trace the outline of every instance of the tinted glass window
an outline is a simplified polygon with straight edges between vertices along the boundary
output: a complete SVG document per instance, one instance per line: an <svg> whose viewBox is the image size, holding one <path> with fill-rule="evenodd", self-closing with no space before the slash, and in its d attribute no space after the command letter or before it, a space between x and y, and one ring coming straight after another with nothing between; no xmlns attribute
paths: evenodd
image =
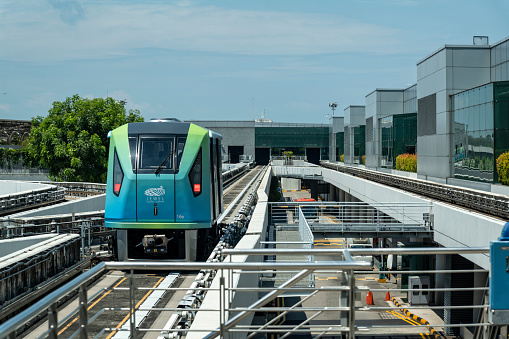
<svg viewBox="0 0 509 339"><path fill-rule="evenodd" d="M136 166L136 154L137 154L136 150L137 142L137 138L135 137L129 137L129 145L131 162L133 170L135 170Z"/></svg>

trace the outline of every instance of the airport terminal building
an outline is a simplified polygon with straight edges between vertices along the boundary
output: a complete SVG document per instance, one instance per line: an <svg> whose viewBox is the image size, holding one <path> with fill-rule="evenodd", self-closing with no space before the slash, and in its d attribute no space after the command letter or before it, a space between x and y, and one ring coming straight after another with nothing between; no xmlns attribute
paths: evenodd
<svg viewBox="0 0 509 339"><path fill-rule="evenodd" d="M321 160L340 161L343 154L345 164L373 169L394 171L396 157L403 153L417 154L417 177L442 183L448 183L491 191L490 186L497 183L496 160L502 153L509 151L509 37L492 45L488 44L488 37L474 37L472 45L445 45L417 62L417 82L405 88L397 89L377 88L366 95L364 105L350 105L344 109L343 117L332 117L329 124L308 124L278 123L267 120L245 121L191 121L199 125L213 130L223 135L223 152L232 163L238 161L240 155L251 157L261 164L267 164L272 157L282 156L284 151L292 151L295 156L305 156L310 163L317 163Z"/></svg>

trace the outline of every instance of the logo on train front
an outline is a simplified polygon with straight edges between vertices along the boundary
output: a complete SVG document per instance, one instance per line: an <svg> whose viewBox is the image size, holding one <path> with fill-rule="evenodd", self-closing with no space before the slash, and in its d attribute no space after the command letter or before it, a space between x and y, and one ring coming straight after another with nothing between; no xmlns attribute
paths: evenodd
<svg viewBox="0 0 509 339"><path fill-rule="evenodd" d="M158 188L151 188L147 189L144 193L147 197L147 202L164 202L163 197L165 194L165 190L162 185Z"/></svg>

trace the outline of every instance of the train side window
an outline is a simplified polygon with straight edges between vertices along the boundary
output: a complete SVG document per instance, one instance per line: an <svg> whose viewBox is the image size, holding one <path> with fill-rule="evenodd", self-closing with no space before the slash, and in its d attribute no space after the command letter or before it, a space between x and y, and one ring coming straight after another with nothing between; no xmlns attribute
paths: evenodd
<svg viewBox="0 0 509 339"><path fill-rule="evenodd" d="M136 160L137 150L136 152L137 144L137 137L130 137L128 138L129 142L130 156L133 172L136 168Z"/></svg>
<svg viewBox="0 0 509 339"><path fill-rule="evenodd" d="M177 154L176 169L179 171L182 158L185 145L186 141L186 138L184 137L178 137L177 140Z"/></svg>
<svg viewBox="0 0 509 339"><path fill-rule="evenodd" d="M168 173L168 170L174 170L174 164L173 157L175 137L140 137L140 152L139 169L154 171L161 167L162 171Z"/></svg>

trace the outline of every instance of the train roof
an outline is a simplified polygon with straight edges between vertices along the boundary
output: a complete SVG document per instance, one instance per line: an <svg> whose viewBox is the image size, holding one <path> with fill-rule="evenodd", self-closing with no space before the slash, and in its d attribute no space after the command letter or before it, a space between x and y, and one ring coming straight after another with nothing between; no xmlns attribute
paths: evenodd
<svg viewBox="0 0 509 339"><path fill-rule="evenodd" d="M183 122L176 119L153 119L148 122L128 123L128 134L188 134L191 123ZM194 124L192 124L209 132L209 137L214 138L222 139L221 135L215 132L199 126Z"/></svg>
<svg viewBox="0 0 509 339"><path fill-rule="evenodd" d="M146 122L132 123L128 124L128 134L168 134L166 133L175 134L187 134L189 130L190 123L186 123L174 121L152 121Z"/></svg>

